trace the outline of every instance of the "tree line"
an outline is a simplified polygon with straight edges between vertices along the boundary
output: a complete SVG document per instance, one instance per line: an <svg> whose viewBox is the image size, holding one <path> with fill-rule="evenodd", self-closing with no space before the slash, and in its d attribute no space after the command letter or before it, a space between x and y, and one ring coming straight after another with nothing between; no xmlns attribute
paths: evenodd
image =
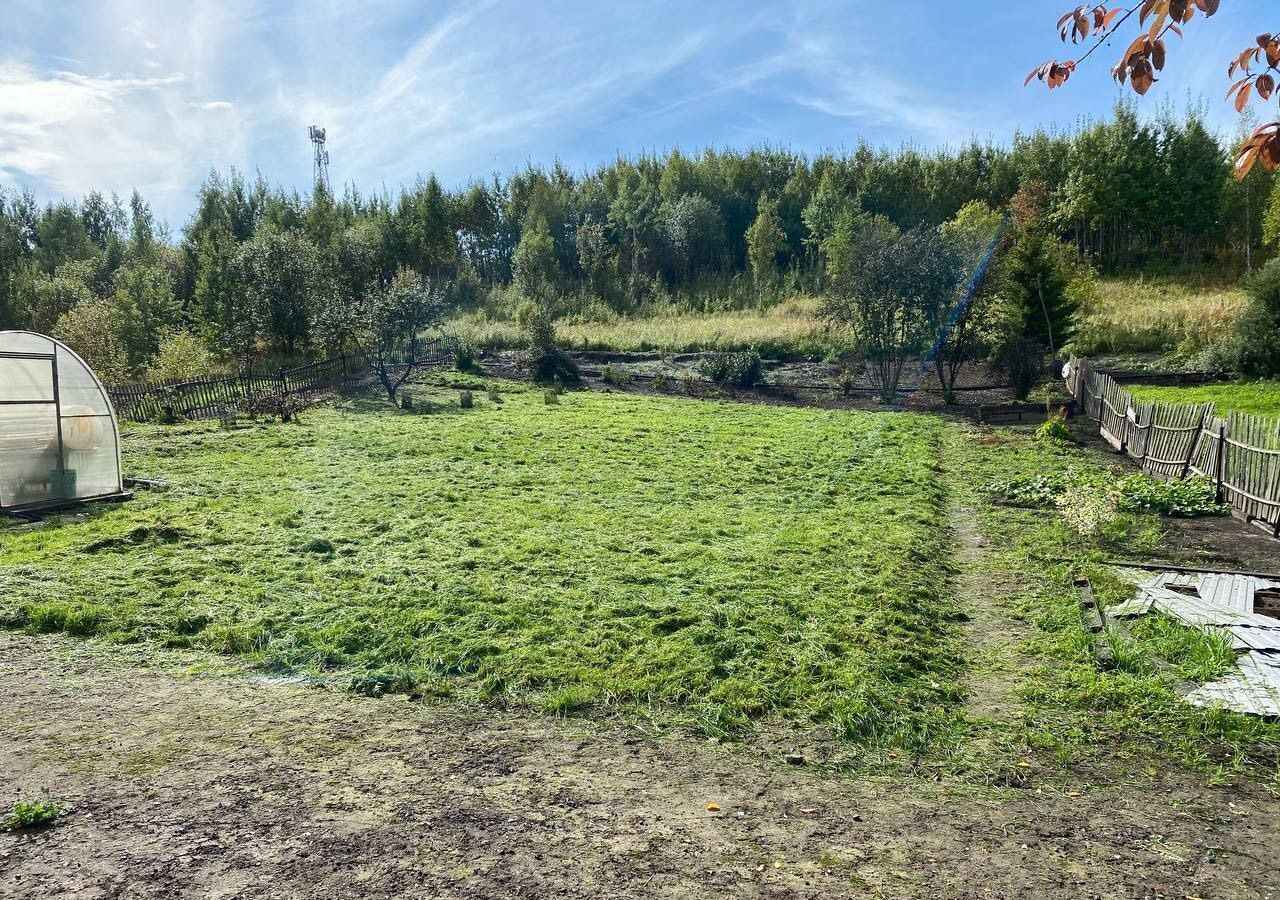
<svg viewBox="0 0 1280 900"><path fill-rule="evenodd" d="M604 309L630 315L658 303L705 309L762 305L789 293L838 294L857 273L842 272L841 260L857 257L852 240L868 237L875 259L895 253L890 236L961 220L1007 210L1021 191L1035 185L1041 229L1094 269L1209 267L1231 271L1253 267L1280 237L1280 196L1271 174L1260 169L1235 181L1230 161L1241 138L1222 140L1207 128L1199 108L1178 116L1168 107L1151 122L1120 104L1111 118L1066 130L1017 134L1007 146L973 141L957 149L858 147L811 157L777 146L620 158L584 173L536 166L450 191L432 175L400 191L363 195L352 186L336 197L319 188L308 196L273 188L260 176L211 173L198 192L194 212L178 234L168 233L136 191L127 203L97 193L40 207L29 193L0 193L0 325L58 334L82 352L109 379L176 376L216 358L247 367L270 355L297 358L377 330L376 311L421 294L412 307L446 311L498 300L513 309L527 298L555 316Z"/></svg>

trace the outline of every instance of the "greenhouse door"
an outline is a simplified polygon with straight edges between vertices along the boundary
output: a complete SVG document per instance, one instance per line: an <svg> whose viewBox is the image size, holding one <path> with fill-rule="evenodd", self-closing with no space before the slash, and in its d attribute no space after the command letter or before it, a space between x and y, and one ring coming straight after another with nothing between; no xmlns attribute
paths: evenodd
<svg viewBox="0 0 1280 900"><path fill-rule="evenodd" d="M60 413L55 356L42 354L2 353L9 367L6 373L15 375L0 384L0 508L10 509L43 504L75 496L75 485L68 482L61 430L58 426Z"/></svg>

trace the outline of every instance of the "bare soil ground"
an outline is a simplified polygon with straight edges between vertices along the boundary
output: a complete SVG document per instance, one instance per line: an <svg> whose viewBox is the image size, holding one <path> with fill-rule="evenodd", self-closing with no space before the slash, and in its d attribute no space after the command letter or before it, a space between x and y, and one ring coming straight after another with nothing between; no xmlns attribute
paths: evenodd
<svg viewBox="0 0 1280 900"><path fill-rule="evenodd" d="M938 784L909 776L870 780L785 764L775 755L670 735L657 739L630 726L363 698L233 672L188 673L211 662L196 653L153 655L64 638L1 635L0 801L48 787L75 808L50 828L0 836L0 897L162 898L531 897L846 897L1015 898L1280 897L1280 805L1252 787L1206 788L1202 777L1142 774L1136 760L1067 779L1032 773L1021 789Z"/></svg>

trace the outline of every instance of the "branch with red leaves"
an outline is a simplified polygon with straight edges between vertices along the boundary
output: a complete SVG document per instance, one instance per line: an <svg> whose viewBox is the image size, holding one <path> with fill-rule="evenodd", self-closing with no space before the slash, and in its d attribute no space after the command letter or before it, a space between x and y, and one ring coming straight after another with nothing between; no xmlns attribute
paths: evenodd
<svg viewBox="0 0 1280 900"><path fill-rule="evenodd" d="M1063 86L1079 66L1133 17L1137 17L1142 32L1127 48L1111 72L1119 83L1128 85L1141 96L1148 92L1165 66L1168 54L1165 38L1171 33L1181 37L1183 27L1201 12L1206 19L1219 11L1221 0L1141 0L1131 5L1081 5L1063 15L1057 25L1061 41L1084 45L1092 39L1092 46L1077 60L1049 60L1032 70L1023 85L1037 79L1052 89ZM1280 93L1280 37L1267 33L1258 36L1256 43L1231 62L1227 75L1233 78L1242 71L1245 76L1233 84L1227 95L1241 113L1253 95L1265 103ZM1280 169L1280 121L1260 127L1241 147L1236 162L1237 178L1245 177L1257 161L1270 170Z"/></svg>

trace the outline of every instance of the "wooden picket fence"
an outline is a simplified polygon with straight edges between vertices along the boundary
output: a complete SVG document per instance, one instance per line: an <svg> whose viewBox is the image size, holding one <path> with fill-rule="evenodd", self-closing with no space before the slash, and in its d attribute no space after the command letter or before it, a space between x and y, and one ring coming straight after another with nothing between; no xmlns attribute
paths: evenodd
<svg viewBox="0 0 1280 900"><path fill-rule="evenodd" d="M216 418L236 410L246 399L274 395L293 395L312 396L329 391L348 389L368 384L373 378L373 370L358 357L345 354L295 368L281 369L274 373L245 373L184 381L119 384L106 387L118 417L136 421L146 421L170 414L178 418L193 419ZM397 349L385 359L394 368L412 363L424 367L444 367L453 359L453 342L447 338L436 338Z"/></svg>
<svg viewBox="0 0 1280 900"><path fill-rule="evenodd" d="M1132 457L1148 475L1166 480L1200 476L1214 481L1221 501L1230 503L1235 514L1280 538L1280 420L1231 412L1225 419L1215 416L1213 404L1138 402L1111 375L1096 371L1090 360L1071 356L1066 372L1067 386L1086 416L1098 424L1100 435L1115 449Z"/></svg>

